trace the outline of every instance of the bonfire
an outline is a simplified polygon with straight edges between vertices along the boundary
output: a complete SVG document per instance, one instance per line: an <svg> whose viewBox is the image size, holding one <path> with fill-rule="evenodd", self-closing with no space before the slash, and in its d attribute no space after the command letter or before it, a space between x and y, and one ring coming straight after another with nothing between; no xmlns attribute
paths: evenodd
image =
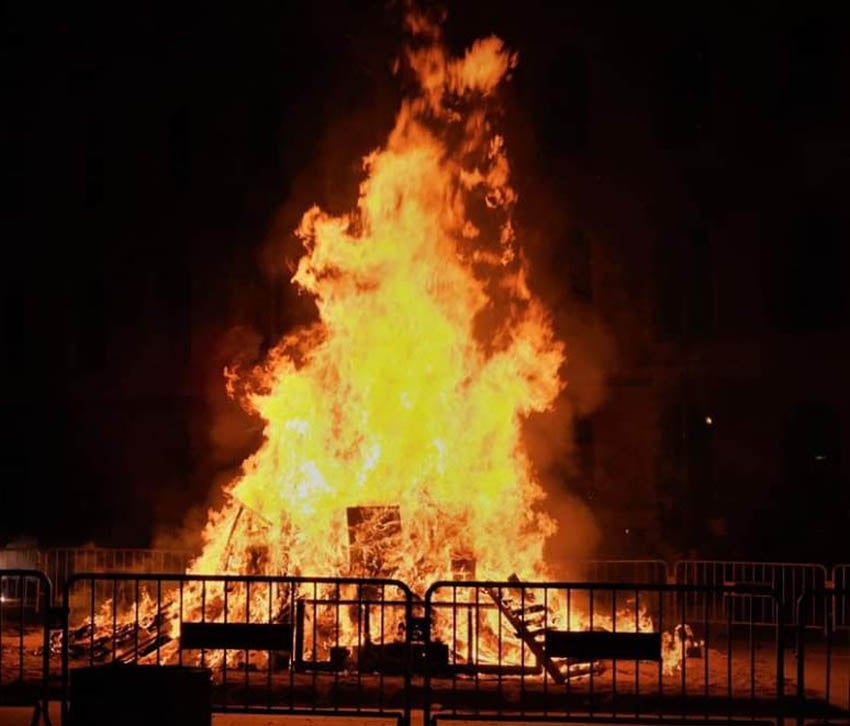
<svg viewBox="0 0 850 726"><path fill-rule="evenodd" d="M421 596L432 582L473 576L485 580L544 580L550 577L543 554L545 541L557 531L523 438L523 424L530 415L550 411L564 388L565 347L554 332L551 315L529 285L530 269L512 218L519 197L513 187L505 140L498 130L500 86L509 79L518 59L497 36L476 40L460 58L446 51L440 25L413 11L406 18L408 42L395 70L413 81L384 143L363 157L363 178L352 210L337 217L316 206L306 210L296 232L304 248L290 282L315 303L315 320L286 334L257 368L225 370L227 390L264 421L264 441L225 490L225 506L211 513L203 535L203 551L190 565L189 574L395 578ZM175 600L154 608L148 598L130 608L150 636L150 650L160 660L164 643L176 649L182 623L231 617L284 618L291 609L292 588L264 586L202 589L190 581ZM535 612L543 627L587 628L587 617L574 609L569 622L557 621L557 602ZM334 624L334 643L353 641L360 621ZM497 632L500 609L487 611L482 632ZM405 623L394 623L381 626L403 638ZM639 628L652 631L652 620L643 612ZM77 632L90 639L95 622ZM441 624L437 617L431 637L439 639ZM486 658L486 636L475 658ZM101 616L108 618L116 606L110 601ZM605 616L598 613L593 625L605 625ZM493 590L491 597L499 606L502 594ZM135 623L126 634L138 639Z"/></svg>

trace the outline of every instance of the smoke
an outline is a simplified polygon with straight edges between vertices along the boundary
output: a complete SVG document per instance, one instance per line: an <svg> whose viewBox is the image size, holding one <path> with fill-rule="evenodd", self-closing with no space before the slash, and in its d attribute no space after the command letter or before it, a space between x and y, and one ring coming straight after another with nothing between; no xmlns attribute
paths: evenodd
<svg viewBox="0 0 850 726"><path fill-rule="evenodd" d="M192 417L189 438L193 466L191 486L196 503L188 508L179 527L162 525L154 532L152 546L158 549L177 550L198 554L202 544L201 536L211 510L221 508L227 487L240 472L243 460L260 446L262 438L262 420L247 412L238 399L227 393L225 370L249 370L263 358L262 336L254 329L246 325L234 325L226 329L211 329L196 331L193 343L193 369L197 372L198 398L202 404Z"/></svg>
<svg viewBox="0 0 850 726"><path fill-rule="evenodd" d="M604 536L595 517L589 493L593 489L594 460L576 441L577 427L604 406L609 394L609 382L618 364L618 349L612 334L590 301L577 294L573 284L577 276L570 248L571 237L581 218L555 180L545 177L538 166L538 148L529 119L510 104L508 143L515 170L514 178L520 199L517 208L517 237L527 256L529 267L529 286L544 302L551 312L556 335L566 343L566 361L561 372L568 384L551 410L533 417L524 426L525 441L547 496L542 506L557 522L558 532L547 541L546 558L552 576L561 579L573 579L583 576L575 562L593 557ZM600 254L601 242L589 232L594 257ZM591 273L585 282L591 291L593 282Z"/></svg>
<svg viewBox="0 0 850 726"><path fill-rule="evenodd" d="M577 442L577 430L581 422L593 421L593 414L604 406L609 393L608 383L616 365L616 348L613 338L601 320L585 306L573 299L543 274L537 275L533 269L530 278L532 286L537 282L543 298L554 312L555 329L566 346L567 358L563 371L567 386L556 402L553 410L533 417L525 424L524 433L528 448L547 496L543 505L556 522L559 530L546 543L546 560L552 576L561 579L574 579L582 575L575 561L592 558L603 536L593 511L591 497L594 475L593 441Z"/></svg>
<svg viewBox="0 0 850 726"><path fill-rule="evenodd" d="M546 495L542 506L557 524L557 532L546 541L545 557L551 576L557 579L575 579L582 576L576 561L592 558L602 540L602 533L597 523L589 496L592 489L594 460L586 461L588 454L582 450L576 440L576 429L579 421L589 417L604 404L607 394L606 382L613 368L614 346L604 327L590 316L579 314L572 318L565 315L558 315L561 325L561 338L566 341L567 357L564 374L567 380L567 387L556 402L553 410L531 417L524 426L524 439Z"/></svg>

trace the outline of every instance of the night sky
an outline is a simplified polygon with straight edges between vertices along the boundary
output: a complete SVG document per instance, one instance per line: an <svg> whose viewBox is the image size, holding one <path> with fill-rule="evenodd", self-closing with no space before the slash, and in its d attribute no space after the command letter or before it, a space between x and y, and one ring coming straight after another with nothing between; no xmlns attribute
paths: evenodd
<svg viewBox="0 0 850 726"><path fill-rule="evenodd" d="M401 91L389 67L400 46L400 7L384 3L235 3L224 6L76 3L53 7L7 2L3 12L3 155L2 414L4 419L0 543L27 534L46 544L148 545L187 522L203 522L205 506L259 439L259 426L224 397L221 369L229 360L256 361L281 333L309 314L309 305L288 290L285 263L298 251L290 232L313 201L338 212L353 204L361 156L380 143L390 126ZM850 387L846 374L850 312L847 197L850 160L848 16L816 2L783 11L778 3L743 4L545 3L449 3L446 36L458 52L476 38L494 32L519 52L520 64L505 92L505 129L520 195L519 217L539 292L552 307L568 341L575 333L565 309L595 310L593 326L608 330L626 364L609 366L612 391L652 339L654 359L667 356L679 367L699 347L719 390L727 420L754 420L724 382L737 354L727 354L712 372L712 351L755 344L759 360L782 359L782 364L736 374L736 383L798 412L775 440L775 456L751 455L752 489L734 484L742 511L729 535L735 553L788 556L787 533L819 520L827 532L808 556L839 560L850 518L847 469ZM583 277L577 223L595 246L611 289ZM760 433L750 422L732 436L743 452Z"/></svg>

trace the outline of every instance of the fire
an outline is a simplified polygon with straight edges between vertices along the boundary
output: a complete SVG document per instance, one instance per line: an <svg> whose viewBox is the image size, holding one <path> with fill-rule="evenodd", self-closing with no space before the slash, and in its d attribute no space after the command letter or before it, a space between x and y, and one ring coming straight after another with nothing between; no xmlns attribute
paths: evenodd
<svg viewBox="0 0 850 726"><path fill-rule="evenodd" d="M319 320L284 337L261 367L238 378L247 405L265 420L265 443L244 464L241 476L228 487L229 503L209 520L203 552L192 572L394 576L423 591L433 580L452 577L452 560L474 559L478 577L543 577L542 543L556 528L539 506L544 496L522 442L522 422L530 413L548 410L565 384L559 374L565 355L545 309L526 284L527 265L517 246L510 215L516 202L504 141L494 130L491 118L497 90L517 61L495 36L476 42L462 58L450 58L441 42L439 28L417 15L407 20L413 42L405 57L419 89L402 104L385 144L366 156L357 204L350 213L335 217L314 206L305 213L297 233L305 248L291 282L315 300ZM400 522L399 541L368 566L352 560L348 509L397 506Z"/></svg>
<svg viewBox="0 0 850 726"><path fill-rule="evenodd" d="M291 282L316 302L317 320L286 335L255 371L226 370L227 388L265 421L264 443L243 465L241 475L227 487L227 504L209 517L202 554L191 564L190 573L380 577L400 579L421 595L433 581L453 579L461 568L478 579L503 580L514 573L524 580L546 580L543 546L556 524L542 509L544 494L523 443L523 422L530 414L551 409L566 383L560 375L566 352L543 305L526 284L528 269L511 220L518 196L512 186L505 142L494 127L498 90L518 61L496 36L474 42L461 59L449 56L442 42L440 28L416 13L406 19L411 39L403 64L415 80L416 91L402 102L386 142L363 159L364 178L353 210L337 217L315 206L306 212L297 231L304 248ZM247 599L270 603L274 594L268 585L251 589L237 583L217 591L187 587L165 613L172 637L179 637L180 624L200 609L210 621L249 611L252 618L270 617L271 605L246 610ZM548 627L653 630L648 613L597 614L593 622L574 609L568 623L557 622L558 603L551 602ZM475 659L496 648L499 612L486 612ZM675 647L666 647L666 670L680 658ZM163 650L172 656L177 648L174 640ZM360 624L338 623L354 633ZM107 621L111 604L105 603L102 617Z"/></svg>

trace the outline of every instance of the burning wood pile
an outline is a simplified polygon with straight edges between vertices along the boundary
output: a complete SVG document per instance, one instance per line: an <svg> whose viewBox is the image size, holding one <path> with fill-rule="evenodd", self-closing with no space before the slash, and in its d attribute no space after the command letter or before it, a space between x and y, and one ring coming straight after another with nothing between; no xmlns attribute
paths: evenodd
<svg viewBox="0 0 850 726"><path fill-rule="evenodd" d="M441 26L425 15L411 11L406 20L407 44L395 67L412 92L402 102L386 142L363 157L364 178L352 211L335 217L315 206L305 212L297 234L304 245L291 282L316 303L316 321L287 333L255 370L226 370L228 392L264 421L264 442L226 489L226 505L209 515L202 551L189 573L382 577L399 578L421 595L433 581L449 579L473 562L479 578L498 580L513 572L526 581L546 579L543 544L556 531L524 440L523 421L553 408L563 388L564 345L554 333L551 317L529 284L529 270L512 217L517 199L503 137L496 132L500 90L518 60L496 36L477 40L462 57L452 57L443 44ZM178 606L169 602L161 612L143 608L141 617L105 630L90 622L71 630L71 654L80 646L95 659L143 658L177 644L181 625L209 606L192 587ZM599 666L547 659L541 640L551 615L545 608L517 613L517 604L489 592L496 606L490 630L504 617L557 683ZM273 595L259 587L230 593L206 619L223 620L229 608L258 611L259 600ZM356 614L341 645L364 644L352 635L363 622ZM286 622L292 602L273 601L279 622ZM448 640L437 618L434 636ZM400 638L382 633L373 643ZM339 649L330 661L342 662Z"/></svg>
<svg viewBox="0 0 850 726"><path fill-rule="evenodd" d="M568 610L566 622L559 621L559 590L526 585L514 574L506 584L463 584L476 574L474 559L456 558L456 579L469 599L458 601L456 589L450 602L434 599L430 622L410 617L407 602L386 592L395 566L398 545L404 531L398 509L390 507L349 509L347 515L352 566L370 576L345 583L314 581L299 591L297 585L253 579L255 598L250 597L251 582L220 577L191 579L163 593L161 582L155 586L159 597L155 605L147 588L128 610L120 611L113 599L120 594L115 583L111 597L98 603L98 616L69 631L69 658L92 662L143 663L184 662L184 651L210 648L206 663L240 669L291 669L301 673L332 672L403 674L407 668L433 675L468 674L546 676L557 684L605 671L600 659L587 654L557 653L548 640L554 634L575 631L613 631L618 613L597 613L594 622ZM254 635L240 645L237 638L204 640L195 630L257 628L250 623L267 623L269 639ZM668 636L667 651L675 657L674 637L686 644L693 655L694 635L686 625ZM637 622L631 614L619 613L620 624L652 632L652 622L644 612ZM257 593L268 599L258 618L250 612ZM50 644L54 652L61 652L61 633L55 633ZM464 621L469 635L458 637L458 620ZM273 664L260 662L273 650L278 651ZM271 628L274 624L290 626L285 631ZM198 663L197 651L186 662ZM140 594L138 582L127 583ZM196 636L183 637L189 628ZM249 657L249 648L261 652Z"/></svg>
<svg viewBox="0 0 850 726"><path fill-rule="evenodd" d="M69 656L71 660L83 659L98 663L115 661L124 664L132 663L144 658L172 641L172 636L162 631L166 626L166 618L162 615L153 619L147 618L141 623L132 622L117 623L114 630L91 622L87 622L69 631ZM53 631L51 635L50 648L52 654L60 655L62 651L62 631Z"/></svg>
<svg viewBox="0 0 850 726"><path fill-rule="evenodd" d="M306 212L297 231L304 248L291 282L316 302L317 321L289 332L254 370L227 370L228 391L265 422L264 441L227 488L227 504L209 517L203 553L191 566L191 572L370 576L391 574L422 593L432 581L449 578L459 554L474 558L479 576L497 579L514 572L527 579L544 577L543 543L555 530L523 438L523 420L553 407L565 384L561 376L565 348L555 335L549 314L528 285L528 268L511 218L516 202L504 140L495 130L499 114L499 90L518 60L497 37L476 41L463 57L452 57L443 45L441 27L424 15L411 12L406 21L408 41L396 70L412 91L402 103L385 144L365 155L358 199L350 212L335 217L314 206Z"/></svg>

